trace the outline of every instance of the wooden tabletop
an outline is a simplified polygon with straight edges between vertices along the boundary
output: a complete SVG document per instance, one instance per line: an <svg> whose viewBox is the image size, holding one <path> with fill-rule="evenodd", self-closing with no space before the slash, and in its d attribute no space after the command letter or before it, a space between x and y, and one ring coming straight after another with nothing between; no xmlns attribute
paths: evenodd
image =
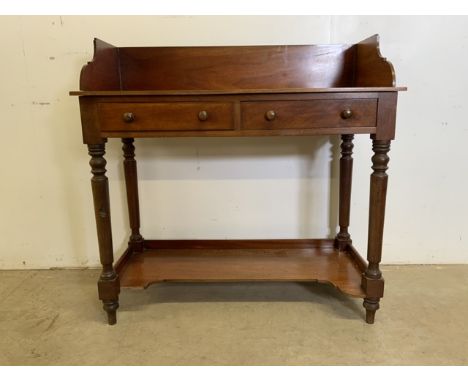
<svg viewBox="0 0 468 382"><path fill-rule="evenodd" d="M285 94L290 93L294 94L303 93L328 93L335 92L339 93L346 92L385 92L406 91L407 87L347 87L345 88L297 88L275 89L243 89L221 90L111 90L107 91L103 90L99 91L70 91L69 94L73 96L145 96L180 95L213 95L236 94Z"/></svg>

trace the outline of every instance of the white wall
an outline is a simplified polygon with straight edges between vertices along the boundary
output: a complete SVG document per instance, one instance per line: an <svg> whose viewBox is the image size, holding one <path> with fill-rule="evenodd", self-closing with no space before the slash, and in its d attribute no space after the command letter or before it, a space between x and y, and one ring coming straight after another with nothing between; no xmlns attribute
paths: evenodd
<svg viewBox="0 0 468 382"><path fill-rule="evenodd" d="M375 33L380 33L382 51L395 65L398 85L408 85L409 91L400 95L397 123L397 137L390 154L390 176L383 263L468 263L468 161L467 157L468 19L460 17L287 17L0 17L0 44L2 48L0 92L1 129L0 268L33 268L95 266L99 264L90 186L87 150L81 143L81 129L77 99L67 96L68 91L78 89L79 70L92 56L92 38L96 36L118 46L293 44L356 42ZM288 238L329 236L336 228L337 163L330 160L339 141L327 137L306 138L162 139L136 143L139 164L143 235L148 238ZM355 173L353 189L351 231L356 245L364 255L367 236L367 210L371 147L368 136L355 138ZM111 191L114 243L117 253L126 245L128 233L121 164L121 149L119 140L109 140L107 157Z"/></svg>

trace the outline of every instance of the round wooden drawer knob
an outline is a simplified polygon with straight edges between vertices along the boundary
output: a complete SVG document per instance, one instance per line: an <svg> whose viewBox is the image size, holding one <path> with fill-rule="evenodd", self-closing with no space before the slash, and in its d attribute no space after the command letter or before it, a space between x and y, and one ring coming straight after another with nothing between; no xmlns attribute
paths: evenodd
<svg viewBox="0 0 468 382"><path fill-rule="evenodd" d="M129 123L133 122L135 118L134 114L130 112L127 112L123 114L123 118L124 122Z"/></svg>
<svg viewBox="0 0 468 382"><path fill-rule="evenodd" d="M353 114L352 110L348 109L346 109L341 112L341 118L344 119L348 119L352 117L353 115Z"/></svg>
<svg viewBox="0 0 468 382"><path fill-rule="evenodd" d="M274 110L270 110L265 113L265 117L268 121L272 121L276 118L276 114Z"/></svg>
<svg viewBox="0 0 468 382"><path fill-rule="evenodd" d="M206 121L208 119L208 115L207 111L203 110L198 113L198 119L201 121Z"/></svg>

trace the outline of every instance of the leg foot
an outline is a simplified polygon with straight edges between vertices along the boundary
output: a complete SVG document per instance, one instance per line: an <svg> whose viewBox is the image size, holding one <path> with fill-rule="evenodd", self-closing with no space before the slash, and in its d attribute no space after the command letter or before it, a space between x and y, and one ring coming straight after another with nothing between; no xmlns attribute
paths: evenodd
<svg viewBox="0 0 468 382"><path fill-rule="evenodd" d="M379 309L379 299L377 298L365 298L364 301L363 305L366 310L366 323L371 324L375 323L374 322L375 316L376 311Z"/></svg>
<svg viewBox="0 0 468 382"><path fill-rule="evenodd" d="M112 325L116 324L117 320L116 316L116 312L119 306L119 305L118 301L104 301L103 304L103 309L106 311L108 319L108 325Z"/></svg>
<svg viewBox="0 0 468 382"><path fill-rule="evenodd" d="M366 323L369 324L374 324L375 316L375 311L370 310L366 310Z"/></svg>

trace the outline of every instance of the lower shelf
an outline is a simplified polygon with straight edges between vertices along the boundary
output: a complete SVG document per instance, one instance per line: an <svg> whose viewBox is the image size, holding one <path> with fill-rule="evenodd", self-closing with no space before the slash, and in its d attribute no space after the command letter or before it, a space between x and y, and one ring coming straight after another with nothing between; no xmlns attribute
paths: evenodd
<svg viewBox="0 0 468 382"><path fill-rule="evenodd" d="M154 240L145 241L143 252L133 254L129 249L116 265L122 287L146 287L153 283L165 281L191 282L238 281L297 281L303 282L314 281L332 284L346 294L357 297L365 297L361 285L361 275L366 264L351 245L344 252L334 248L333 240L319 240Z"/></svg>

